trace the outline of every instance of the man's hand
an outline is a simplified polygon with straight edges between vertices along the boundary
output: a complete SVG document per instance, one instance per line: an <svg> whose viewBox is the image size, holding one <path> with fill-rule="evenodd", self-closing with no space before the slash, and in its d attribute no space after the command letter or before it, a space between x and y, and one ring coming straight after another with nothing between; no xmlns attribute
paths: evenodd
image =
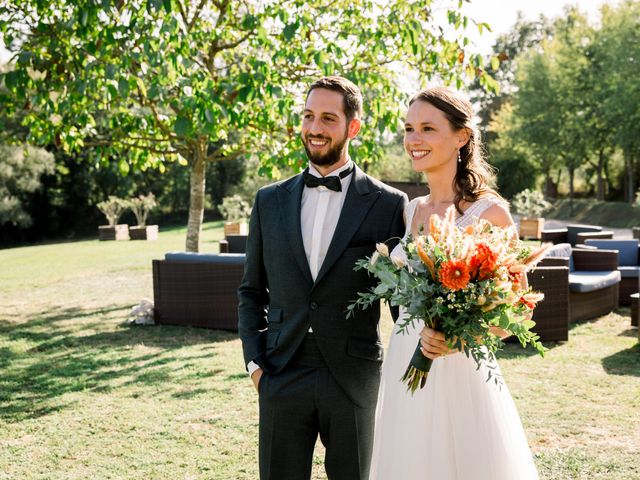
<svg viewBox="0 0 640 480"><path fill-rule="evenodd" d="M258 391L259 385L260 380L263 374L263 369L259 368L253 372L251 376L251 378L254 384L256 391Z"/></svg>

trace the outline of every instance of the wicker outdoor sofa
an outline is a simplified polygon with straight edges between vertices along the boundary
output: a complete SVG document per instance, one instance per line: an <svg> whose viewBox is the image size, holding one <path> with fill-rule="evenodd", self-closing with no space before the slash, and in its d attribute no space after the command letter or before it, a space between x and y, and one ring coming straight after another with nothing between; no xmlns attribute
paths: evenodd
<svg viewBox="0 0 640 480"><path fill-rule="evenodd" d="M539 302L534 311L532 319L537 323L533 329L540 337L541 342L556 341L567 341L570 315L569 296L569 265L554 265L552 266L540 266L527 274L529 284L535 291L544 293L545 297L543 301Z"/></svg>
<svg viewBox="0 0 640 480"><path fill-rule="evenodd" d="M153 260L154 315L156 323L161 324L190 326L237 331L237 311L238 303L237 290L241 282L244 270L245 254L202 254L182 253L167 253L164 260Z"/></svg>
<svg viewBox="0 0 640 480"><path fill-rule="evenodd" d="M554 244L568 243L574 246L578 244L583 244L588 239L613 239L614 231L603 231L602 227L593 225L570 224L563 228L541 230L541 242L550 242Z"/></svg>
<svg viewBox="0 0 640 480"><path fill-rule="evenodd" d="M569 273L567 278L569 291L569 321L574 322L594 318L609 313L618 307L619 288L621 277L618 267L618 252L614 250L589 249L573 248L567 243L554 246L549 256L543 259L540 265L536 270L541 270L546 267L556 266L568 267ZM551 297L552 302L559 301L553 289L548 289L547 298Z"/></svg>

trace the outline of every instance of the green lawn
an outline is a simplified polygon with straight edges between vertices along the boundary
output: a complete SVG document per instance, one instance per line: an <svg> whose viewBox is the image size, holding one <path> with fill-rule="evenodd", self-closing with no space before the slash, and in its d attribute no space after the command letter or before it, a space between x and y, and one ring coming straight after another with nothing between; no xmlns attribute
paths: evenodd
<svg viewBox="0 0 640 480"><path fill-rule="evenodd" d="M162 231L157 242L109 242L85 241L0 250L0 479L205 479L236 480L257 478L257 397L243 369L240 344L235 334L198 329L130 326L127 322L129 309L145 297L152 297L151 258L161 258L166 251L183 250L185 230ZM640 350L636 330L629 327L629 309L621 309L616 313L572 327L570 342L551 347L544 360L511 344L500 358L504 376L518 406L542 479L640 479ZM216 240L222 236L220 223L205 224L200 251L217 251ZM318 447L313 477L322 479L322 449ZM389 335L391 321L383 318L385 336Z"/></svg>

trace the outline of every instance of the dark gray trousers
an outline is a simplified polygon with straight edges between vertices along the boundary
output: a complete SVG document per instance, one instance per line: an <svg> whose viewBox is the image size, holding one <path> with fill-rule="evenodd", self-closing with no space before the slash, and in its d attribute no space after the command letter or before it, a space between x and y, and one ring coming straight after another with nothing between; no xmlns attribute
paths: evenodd
<svg viewBox="0 0 640 480"><path fill-rule="evenodd" d="M259 384L260 422L259 427L259 463L261 480L309 480L311 476L313 451L318 435L326 449L325 468L329 480L368 480L373 438L375 407L367 408L358 407L349 399L330 374L310 333L295 357L283 371L275 375L263 374Z"/></svg>

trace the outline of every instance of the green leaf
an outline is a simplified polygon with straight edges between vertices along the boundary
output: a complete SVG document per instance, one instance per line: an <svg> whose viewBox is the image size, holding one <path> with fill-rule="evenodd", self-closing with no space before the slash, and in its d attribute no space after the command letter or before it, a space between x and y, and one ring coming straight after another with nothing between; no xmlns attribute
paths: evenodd
<svg viewBox="0 0 640 480"><path fill-rule="evenodd" d="M129 94L129 84L127 80L123 78L121 78L118 82L118 91L121 97L123 98L127 98Z"/></svg>
<svg viewBox="0 0 640 480"><path fill-rule="evenodd" d="M138 87L142 95L142 96L146 97L147 95L147 90L144 81L139 77L135 77L135 80Z"/></svg>
<svg viewBox="0 0 640 480"><path fill-rule="evenodd" d="M258 19L254 15L248 14L243 18L242 25L242 27L246 30L253 30L258 24Z"/></svg>
<svg viewBox="0 0 640 480"><path fill-rule="evenodd" d="M299 26L299 24L296 20L296 22L289 24L284 28L283 33L285 40L289 41L294 37L297 30Z"/></svg>
<svg viewBox="0 0 640 480"><path fill-rule="evenodd" d="M123 176L127 176L130 171L130 167L127 161L121 158L118 162L118 167L120 172Z"/></svg>
<svg viewBox="0 0 640 480"><path fill-rule="evenodd" d="M5 74L5 83L6 87L10 90L14 90L20 85L20 81L22 76L20 72L16 70L14 71L10 71Z"/></svg>
<svg viewBox="0 0 640 480"><path fill-rule="evenodd" d="M171 0L163 0L163 5L166 12L166 13L170 14L172 10L172 7Z"/></svg>
<svg viewBox="0 0 640 480"><path fill-rule="evenodd" d="M208 123L214 123L215 121L215 116L213 112L210 108L206 108L205 111L205 117Z"/></svg>
<svg viewBox="0 0 640 480"><path fill-rule="evenodd" d="M192 122L188 117L184 116L179 116L176 121L174 126L174 130L177 135L182 137L187 136L191 133L192 129Z"/></svg>
<svg viewBox="0 0 640 480"><path fill-rule="evenodd" d="M495 71L497 71L499 69L500 65L500 61L498 57L496 56L492 56L491 59L491 68Z"/></svg>
<svg viewBox="0 0 640 480"><path fill-rule="evenodd" d="M389 290L388 286L384 283L381 283L374 289L374 293L377 295L383 295Z"/></svg>
<svg viewBox="0 0 640 480"><path fill-rule="evenodd" d="M116 65L112 64L108 64L105 68L105 75L107 79L114 79L117 72L117 69Z"/></svg>

